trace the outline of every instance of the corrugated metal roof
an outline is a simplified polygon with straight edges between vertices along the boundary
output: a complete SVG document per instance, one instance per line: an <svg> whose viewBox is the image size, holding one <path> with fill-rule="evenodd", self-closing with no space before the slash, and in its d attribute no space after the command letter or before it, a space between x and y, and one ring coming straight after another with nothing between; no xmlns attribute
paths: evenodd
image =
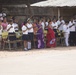
<svg viewBox="0 0 76 75"><path fill-rule="evenodd" d="M27 6L28 3L31 4L42 1L46 1L44 0L0 0L0 5L13 5L22 4L26 4Z"/></svg>
<svg viewBox="0 0 76 75"><path fill-rule="evenodd" d="M76 0L46 0L48 1L44 1L32 4L31 6L35 6L44 7L50 6L55 7L61 7L68 6L69 7L76 6Z"/></svg>

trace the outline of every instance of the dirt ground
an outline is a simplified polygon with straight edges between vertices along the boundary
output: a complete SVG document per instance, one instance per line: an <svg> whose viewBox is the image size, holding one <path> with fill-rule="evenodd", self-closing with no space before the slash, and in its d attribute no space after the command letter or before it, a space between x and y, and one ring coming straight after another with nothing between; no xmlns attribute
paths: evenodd
<svg viewBox="0 0 76 75"><path fill-rule="evenodd" d="M0 50L0 58L8 57L21 56L28 55L37 54L51 52L60 52L58 51L62 52L61 51L65 52L71 50L76 50L76 47L55 47L57 48L52 48L40 49L32 49L34 50L25 51L20 49L15 51L16 50L10 50L12 51L8 50Z"/></svg>
<svg viewBox="0 0 76 75"><path fill-rule="evenodd" d="M5 51L0 51L0 75L76 75L76 47L58 47L56 48L40 49L36 49L28 51L19 50L13 51L15 50L11 51L9 51L3 50Z"/></svg>

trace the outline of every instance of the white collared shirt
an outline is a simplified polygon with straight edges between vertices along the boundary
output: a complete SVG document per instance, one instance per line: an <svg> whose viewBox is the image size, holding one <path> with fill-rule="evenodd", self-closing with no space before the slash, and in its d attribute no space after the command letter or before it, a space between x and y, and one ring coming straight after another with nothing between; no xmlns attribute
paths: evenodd
<svg viewBox="0 0 76 75"><path fill-rule="evenodd" d="M11 33L15 32L14 26L13 25L9 24L8 23L7 28L8 32ZM13 27L11 28L10 28L11 26ZM10 31L9 29L8 31L9 27L10 29Z"/></svg>
<svg viewBox="0 0 76 75"><path fill-rule="evenodd" d="M72 26L71 28L70 29L71 32L75 31L75 27L76 25L73 26L71 25L75 24L74 20L73 22L69 21L69 26Z"/></svg>
<svg viewBox="0 0 76 75"><path fill-rule="evenodd" d="M63 25L65 24L65 21L63 20L60 21L60 20L57 21L57 24L60 25L61 24L61 26L59 27L59 30L63 30ZM62 23L62 24L61 23Z"/></svg>
<svg viewBox="0 0 76 75"><path fill-rule="evenodd" d="M57 22L54 23L53 21L51 25L53 25L51 26L55 28L52 29L57 29L58 27L58 26ZM55 25L56 27L54 27Z"/></svg>
<svg viewBox="0 0 76 75"><path fill-rule="evenodd" d="M69 23L68 25L64 24L66 25L63 25L63 32L66 33L70 34Z"/></svg>
<svg viewBox="0 0 76 75"><path fill-rule="evenodd" d="M33 30L33 25L31 23L29 24L29 23L27 23L27 28L31 28L31 29L28 29L28 31L29 33L33 33L34 30ZM32 27L32 28L31 27Z"/></svg>
<svg viewBox="0 0 76 75"><path fill-rule="evenodd" d="M0 26L0 35L2 35L3 28L4 27Z"/></svg>
<svg viewBox="0 0 76 75"><path fill-rule="evenodd" d="M45 22L45 23L47 27L49 23L47 22Z"/></svg>
<svg viewBox="0 0 76 75"><path fill-rule="evenodd" d="M13 23L12 26L14 26L14 29L17 30L18 30L18 25L17 23ZM17 28L15 28L16 26Z"/></svg>
<svg viewBox="0 0 76 75"><path fill-rule="evenodd" d="M24 34L28 34L28 30L26 26L24 24L22 27L22 33ZM25 32L24 33L24 31L25 31Z"/></svg>
<svg viewBox="0 0 76 75"><path fill-rule="evenodd" d="M43 22L41 24L44 31L45 25L45 23Z"/></svg>

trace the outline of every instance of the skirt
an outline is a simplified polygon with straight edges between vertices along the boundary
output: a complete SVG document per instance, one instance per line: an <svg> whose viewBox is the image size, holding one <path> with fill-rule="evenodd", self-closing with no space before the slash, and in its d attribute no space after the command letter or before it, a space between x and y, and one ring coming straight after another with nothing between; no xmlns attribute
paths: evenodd
<svg viewBox="0 0 76 75"><path fill-rule="evenodd" d="M22 36L22 40L24 40L28 41L29 40L28 35L24 34Z"/></svg>
<svg viewBox="0 0 76 75"><path fill-rule="evenodd" d="M8 33L8 38L11 42L12 41L16 40L16 34L14 33Z"/></svg>
<svg viewBox="0 0 76 75"><path fill-rule="evenodd" d="M34 37L34 34L32 33L28 33L29 39L29 40L33 41Z"/></svg>

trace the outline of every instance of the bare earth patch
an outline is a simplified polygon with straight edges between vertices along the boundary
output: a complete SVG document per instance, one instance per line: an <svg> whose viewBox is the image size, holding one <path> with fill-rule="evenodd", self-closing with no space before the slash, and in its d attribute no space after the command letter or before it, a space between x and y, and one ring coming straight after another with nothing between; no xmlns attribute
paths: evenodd
<svg viewBox="0 0 76 75"><path fill-rule="evenodd" d="M40 49L35 49L28 51L19 50L13 51L0 51L0 75L76 75L76 47L58 47L54 48Z"/></svg>
<svg viewBox="0 0 76 75"><path fill-rule="evenodd" d="M15 50L8 51L10 50L6 51L8 50L4 50L2 51L1 49L0 54L0 58L10 57L19 56L30 55L35 54L39 54L49 52L59 52L63 51L63 52L71 50L76 50L76 47L55 47L57 48L52 48L40 49L35 49L27 51L21 50L20 49L15 51Z"/></svg>

